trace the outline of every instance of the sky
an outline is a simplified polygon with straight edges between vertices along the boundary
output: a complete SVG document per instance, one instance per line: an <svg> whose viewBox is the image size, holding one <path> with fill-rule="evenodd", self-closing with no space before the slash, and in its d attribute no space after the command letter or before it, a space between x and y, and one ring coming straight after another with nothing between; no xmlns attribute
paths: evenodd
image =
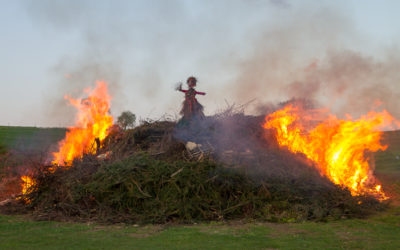
<svg viewBox="0 0 400 250"><path fill-rule="evenodd" d="M225 109L230 105L245 105L247 114L260 114L267 111L274 104L293 98L304 98L312 100L316 105L329 108L339 116L347 114L357 116L377 108L386 109L400 119L400 24L400 1L356 0L323 1L291 0L146 0L141 1L69 0L0 0L0 107L0 125L52 127L71 126L74 122L75 109L65 102L64 95L81 98L83 89L95 86L96 79L108 82L112 98L111 112L116 118L123 110L130 110L141 120L147 119L178 118L183 96L174 90L177 83L186 81L187 77L194 75L199 79L197 90L206 92L207 96L199 96L198 100L205 106L205 114L210 115Z"/></svg>

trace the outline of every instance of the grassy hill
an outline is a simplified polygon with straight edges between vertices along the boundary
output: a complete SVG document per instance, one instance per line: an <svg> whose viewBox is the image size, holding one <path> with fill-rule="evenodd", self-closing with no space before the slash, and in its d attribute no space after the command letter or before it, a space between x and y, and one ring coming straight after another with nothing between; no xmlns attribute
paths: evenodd
<svg viewBox="0 0 400 250"><path fill-rule="evenodd" d="M66 130L65 128L48 128L26 127L20 127L0 126L0 145L3 149L16 150L21 150L30 152L41 151L45 150L59 141L64 138Z"/></svg>

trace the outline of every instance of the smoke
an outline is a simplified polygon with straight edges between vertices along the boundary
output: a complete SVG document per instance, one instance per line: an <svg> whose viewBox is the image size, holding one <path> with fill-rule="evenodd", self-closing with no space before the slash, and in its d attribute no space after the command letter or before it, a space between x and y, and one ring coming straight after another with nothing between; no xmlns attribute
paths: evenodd
<svg viewBox="0 0 400 250"><path fill-rule="evenodd" d="M290 5L288 1L284 0L270 0L270 4L271 3L279 7L286 8L290 7Z"/></svg>
<svg viewBox="0 0 400 250"><path fill-rule="evenodd" d="M208 92L200 101L204 104L206 114L213 114L225 105L225 101L241 104L257 99L247 106L247 112L255 114L270 110L274 104L293 98L308 99L321 106L330 108L340 116L348 113L357 116L374 108L373 104L381 101L381 106L400 118L400 113L397 109L400 93L395 87L400 78L398 50L377 45L367 37L359 32L349 10L336 3L308 1L297 2L286 0L254 1L203 1L199 3L189 3L185 1L118 1L112 3L108 1L26 1L26 9L35 26L44 33L69 42L65 55L51 68L49 90L44 99L44 106L48 112L48 123L53 124L72 124L74 110L66 105L64 94L78 95L82 89L92 84L97 80L104 80L109 83L113 98L112 112L114 116L125 110L130 110L140 117L160 117L167 113L178 114L182 96L173 91L174 85L192 75L199 78L198 90Z"/></svg>
<svg viewBox="0 0 400 250"><path fill-rule="evenodd" d="M181 60L198 42L193 34L198 28L186 26L188 15L184 7L185 3L181 1L158 1L140 2L120 1L112 3L108 1L56 1L47 0L39 2L33 1L27 2L26 9L34 24L46 34L55 34L59 36L71 36L72 45L69 44L64 56L50 69L49 79L53 80L45 97L44 107L48 112L48 122L72 125L74 110L67 106L63 97L66 93L74 96L79 95L83 89L91 85L97 80L103 80L107 82L113 98L112 105L112 112L114 116L118 115L121 111L129 109L140 115L148 115L155 108L152 103L157 102L158 106L164 108L156 113L163 114L168 102L163 100L165 93L165 84L170 84L169 88L170 95L174 94L173 85L183 77L176 74L171 78L171 72L181 72L172 68L181 69L183 64L190 64L189 60ZM173 106L180 107L177 103L173 101Z"/></svg>
<svg viewBox="0 0 400 250"><path fill-rule="evenodd" d="M237 64L237 77L230 93L235 99L244 102L252 98L257 98L257 103L248 110L256 114L271 109L271 103L275 103L292 98L301 99L308 99L319 106L330 108L334 112L341 116L347 114L358 116L376 108L379 102L379 109L386 109L396 117L400 119L400 112L397 107L400 103L400 90L396 86L400 80L400 62L399 51L395 48L379 47L371 53L365 50L368 39L358 33L353 23L342 10L335 8L327 8L322 5L310 10L307 6L296 8L288 20L276 22L274 28L262 31L256 40L251 54Z"/></svg>
<svg viewBox="0 0 400 250"><path fill-rule="evenodd" d="M94 87L95 80L105 80L108 84L110 93L114 98L114 107L120 106L125 97L121 89L124 50L131 41L131 37L125 35L123 31L126 27L117 24L122 21L113 18L101 9L109 7L107 2L87 1L56 1L46 0L41 2L33 1L27 2L26 7L28 13L36 25L46 33L55 34L59 36L71 36L71 41L76 42L72 45L73 50L67 51L65 55L50 69L49 78L52 82L44 98L44 107L47 112L48 122L54 124L73 125L75 110L69 106L64 98L66 94L76 97L82 96L82 90L88 87ZM113 34L107 34L108 30L113 30Z"/></svg>

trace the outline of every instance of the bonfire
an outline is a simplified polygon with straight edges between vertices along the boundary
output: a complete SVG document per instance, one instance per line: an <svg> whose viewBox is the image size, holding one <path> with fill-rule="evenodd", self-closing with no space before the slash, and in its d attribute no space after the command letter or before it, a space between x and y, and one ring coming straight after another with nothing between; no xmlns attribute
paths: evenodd
<svg viewBox="0 0 400 250"><path fill-rule="evenodd" d="M109 111L111 99L105 82L98 81L95 88L86 88L86 98L64 97L78 110L75 125L67 130L65 138L58 143L58 151L51 154L51 164L42 168L43 172L28 176L22 176L22 200L42 216L48 216L49 209L59 215L118 222L122 220L163 223L170 221L192 222L199 220L258 218L274 221L301 220L307 219L324 220L329 217L338 218L367 215L384 205L382 201L390 199L374 175L372 153L387 147L381 144L382 127L393 122L394 118L386 111L369 113L359 119L340 119L322 110L303 109L301 105L290 104L264 117L247 116L242 113L219 114L202 119L190 126L182 128L174 121L148 122L129 130L116 129Z"/></svg>

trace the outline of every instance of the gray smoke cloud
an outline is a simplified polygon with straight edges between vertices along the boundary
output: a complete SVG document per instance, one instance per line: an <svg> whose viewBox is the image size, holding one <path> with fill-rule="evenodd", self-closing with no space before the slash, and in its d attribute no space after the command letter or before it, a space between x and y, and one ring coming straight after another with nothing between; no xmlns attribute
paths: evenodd
<svg viewBox="0 0 400 250"><path fill-rule="evenodd" d="M174 85L192 75L199 77L199 90L207 92L207 96L200 99L205 107L206 114L211 114L224 108L226 102L241 104L257 99L247 106L247 112L256 114L273 109L273 104L295 97L309 99L321 106L330 108L339 115L349 113L355 116L369 111L378 100L382 102L381 106L399 118L400 112L397 108L399 104L400 91L395 87L400 78L398 49L377 47L373 52L368 51L368 38L358 34L349 12L337 4L322 2L318 4L310 1L297 2L286 0L254 1L203 1L199 4L185 1L74 1L26 1L26 8L35 25L46 33L71 36L74 44L50 71L51 85L44 101L48 111L49 123L72 124L74 109L65 105L64 94L79 95L82 89L93 84L95 80L107 80L113 97L113 114L117 115L127 108L142 117L150 116L155 117L168 113L177 114L183 97L173 91Z"/></svg>
<svg viewBox="0 0 400 250"><path fill-rule="evenodd" d="M76 50L68 51L50 70L49 78L52 83L47 94L44 97L44 104L47 115L48 122L55 124L68 125L73 124L75 114L76 110L68 104L63 95L70 95L76 98L82 96L83 89L90 87L95 87L95 80L104 80L108 82L110 92L112 96L117 96L116 106L119 100L123 100L123 96L120 91L120 87L122 64L122 54L118 46L124 47L129 42L129 38L124 36L116 28L113 35L105 35L100 31L111 29L115 22L110 23L105 21L111 16L104 16L100 17L96 12L100 6L108 3L96 3L96 1L55 1L46 0L42 1L28 1L26 4L27 11L36 25L44 31L59 36L68 36L77 37L78 43L72 47Z"/></svg>
<svg viewBox="0 0 400 250"><path fill-rule="evenodd" d="M188 75L193 74L201 66L193 66L204 51L197 51L196 47L201 47L201 43L215 43L207 40L203 27L215 21L206 19L200 24L188 25L187 23L195 23L198 13L189 13L185 1L118 1L112 3L108 1L76 1L54 1L46 0L42 1L28 1L25 5L27 12L36 27L46 33L71 36L75 42L72 51L69 46L64 55L50 70L49 78L52 82L44 99L44 106L48 114L47 118L49 123L72 124L75 110L67 105L63 97L66 93L75 96L79 96L83 88L94 85L95 80L104 80L108 82L110 91L113 97L112 110L115 116L125 109L130 109L134 112L143 112L139 115L152 115L153 110L157 108L157 115L169 112L171 107L176 107L175 112L179 109L180 101L174 95L174 86L176 82L184 80ZM167 92L171 98L164 98ZM216 34L212 30L210 37ZM200 8L198 12L205 11ZM217 7L215 12L221 8ZM210 1L207 5L212 5Z"/></svg>
<svg viewBox="0 0 400 250"><path fill-rule="evenodd" d="M258 103L250 108L250 112L259 113L271 110L271 102L275 103L292 98L309 99L321 107L327 107L340 116L347 114L357 117L377 107L379 102L379 109L386 109L396 117L400 119L400 113L398 109L400 102L400 90L397 86L400 81L400 71L398 71L400 64L399 50L395 48L379 47L373 52L365 51L366 38L358 34L351 20L338 9L320 7L306 11L305 7L296 9L290 19L277 22L275 28L261 32L255 43L251 54L237 64L237 74L235 84L230 93L235 98L243 102L252 98L257 98Z"/></svg>

